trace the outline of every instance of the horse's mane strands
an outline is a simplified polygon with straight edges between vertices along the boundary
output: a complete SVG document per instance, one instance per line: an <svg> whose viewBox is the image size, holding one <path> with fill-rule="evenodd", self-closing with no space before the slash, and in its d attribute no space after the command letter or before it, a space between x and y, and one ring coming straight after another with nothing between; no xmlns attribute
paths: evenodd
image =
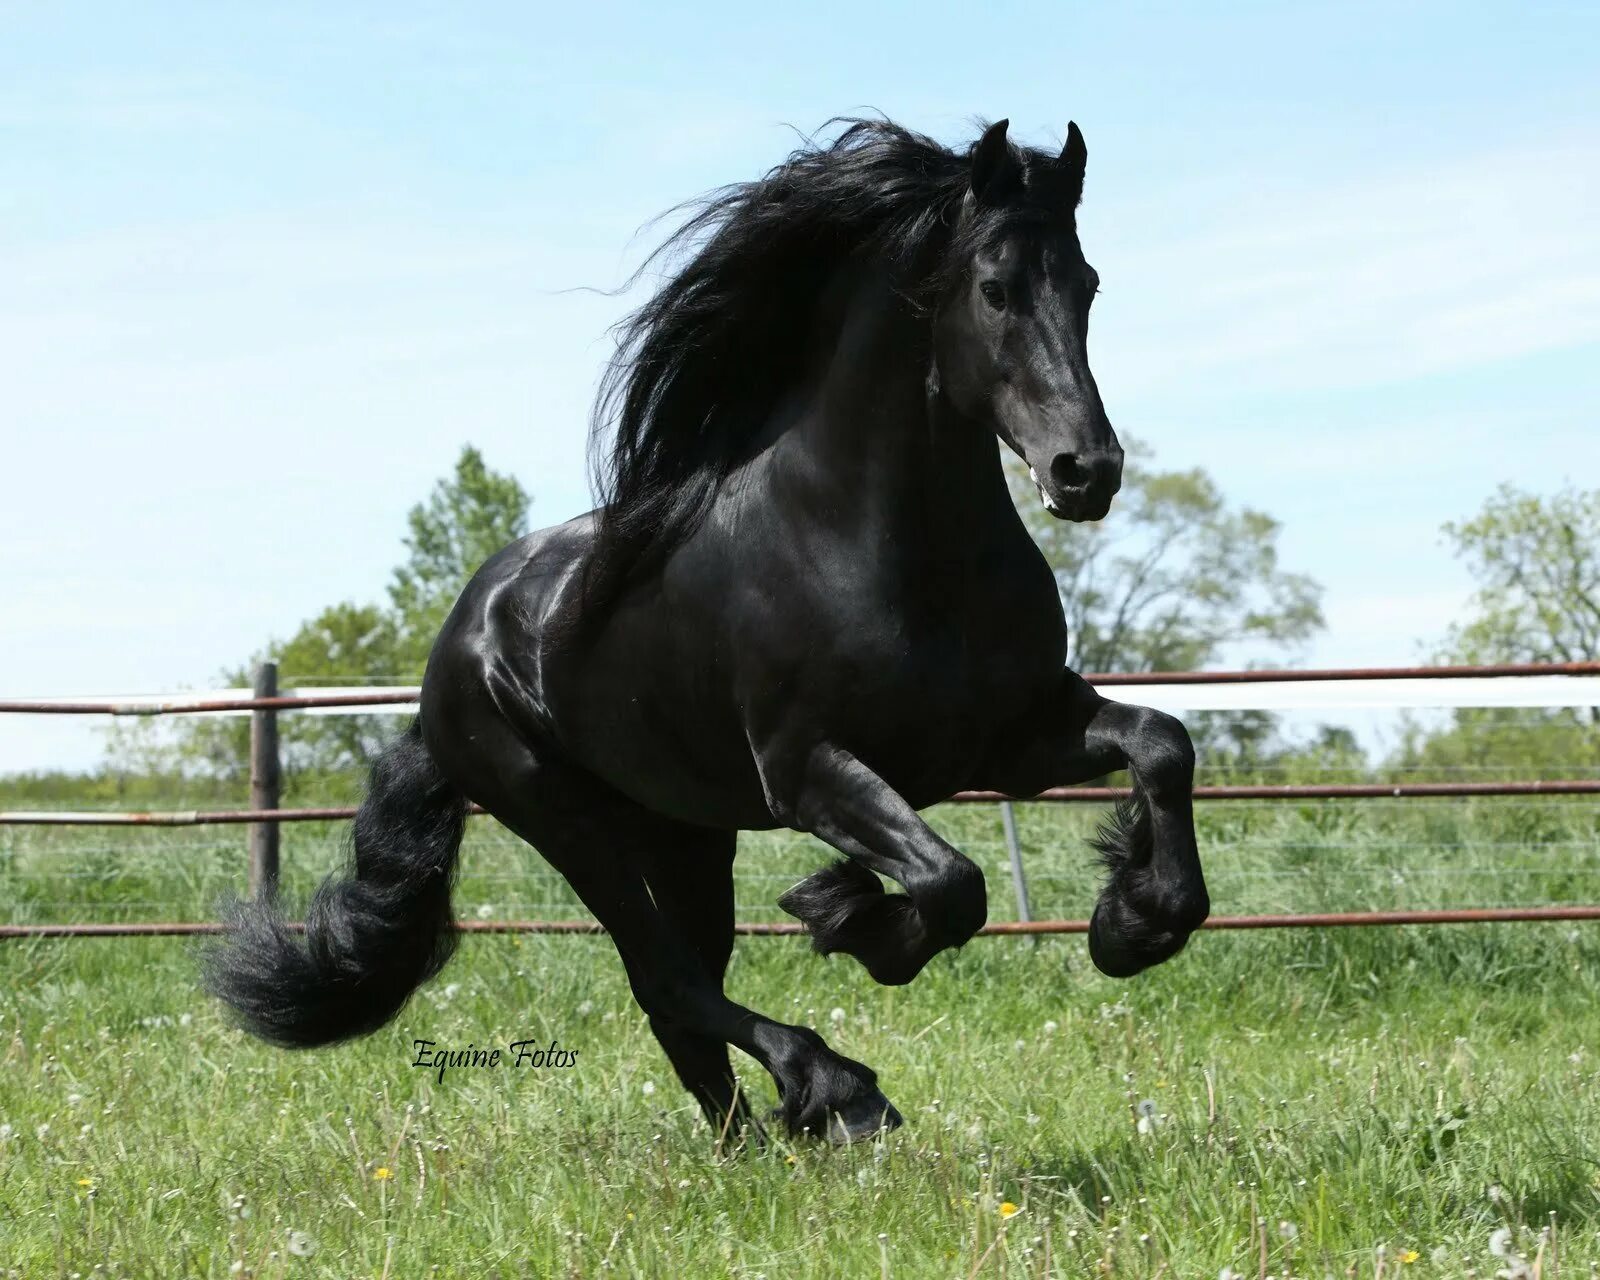
<svg viewBox="0 0 1600 1280"><path fill-rule="evenodd" d="M616 326L617 352L601 381L591 426L590 460L600 511L595 545L584 571L588 604L604 606L627 581L654 568L695 529L773 401L799 374L811 312L834 268L851 257L877 259L899 268L914 298L942 286L946 264L965 260L954 242L959 224L963 241L992 231L990 220L958 218L968 185L970 147L958 151L884 119L840 118L823 127L837 132L830 142L807 137L786 161L758 180L724 187L689 205L686 219L646 260L629 284L666 260L683 262L650 299ZM1026 167L1050 163L1042 153L1019 152Z"/></svg>

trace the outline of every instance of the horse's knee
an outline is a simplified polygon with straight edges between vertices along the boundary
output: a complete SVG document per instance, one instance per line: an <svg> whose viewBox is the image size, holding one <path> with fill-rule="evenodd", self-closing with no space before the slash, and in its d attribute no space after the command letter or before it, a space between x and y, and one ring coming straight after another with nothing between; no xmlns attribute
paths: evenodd
<svg viewBox="0 0 1600 1280"><path fill-rule="evenodd" d="M1192 784L1196 755L1191 736L1181 720L1167 713L1141 707L1127 755L1142 785L1153 799L1175 792L1187 793Z"/></svg>
<svg viewBox="0 0 1600 1280"><path fill-rule="evenodd" d="M941 947L959 946L976 934L987 922L987 888L983 871L967 857L958 854L941 862L926 883L918 885L913 894L926 928Z"/></svg>

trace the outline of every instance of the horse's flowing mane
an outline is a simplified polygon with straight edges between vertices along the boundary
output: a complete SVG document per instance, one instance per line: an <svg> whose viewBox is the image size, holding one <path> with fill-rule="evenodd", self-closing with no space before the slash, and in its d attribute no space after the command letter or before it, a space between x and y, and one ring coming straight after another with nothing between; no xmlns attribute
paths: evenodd
<svg viewBox="0 0 1600 1280"><path fill-rule="evenodd" d="M993 230L995 218L958 218L969 181L971 147L955 150L885 119L839 119L824 127L842 126L830 142L811 139L759 180L724 187L687 206L691 215L647 259L639 275L664 259L684 260L652 297L617 326L617 355L602 379L591 428L591 465L602 510L586 576L589 598L603 601L634 576L655 567L694 530L771 406L799 375L814 307L835 269L848 259L885 261L900 269L913 298L941 285L946 264L965 260L957 250ZM1054 158L1018 148L1013 152L1028 170L1047 168Z"/></svg>

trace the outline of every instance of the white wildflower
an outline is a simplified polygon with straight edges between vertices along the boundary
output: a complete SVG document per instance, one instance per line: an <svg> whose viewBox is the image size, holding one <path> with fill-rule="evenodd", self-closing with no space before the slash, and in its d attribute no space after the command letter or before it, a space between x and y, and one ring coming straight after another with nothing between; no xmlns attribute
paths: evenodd
<svg viewBox="0 0 1600 1280"><path fill-rule="evenodd" d="M845 1022L847 1015L845 1010L841 1007L835 1007L830 1011L829 1018L833 1025L837 1026L841 1025Z"/></svg>
<svg viewBox="0 0 1600 1280"><path fill-rule="evenodd" d="M653 1081L647 1080L641 1086L641 1091L644 1096L648 1097L654 1094L656 1090L656 1086Z"/></svg>
<svg viewBox="0 0 1600 1280"><path fill-rule="evenodd" d="M307 1233L296 1230L288 1231L287 1249L290 1254L299 1257L310 1257L315 1253L317 1245L314 1239Z"/></svg>
<svg viewBox="0 0 1600 1280"><path fill-rule="evenodd" d="M494 915L494 907L490 904L486 903L478 906L475 913L478 920L488 920Z"/></svg>
<svg viewBox="0 0 1600 1280"><path fill-rule="evenodd" d="M1488 1246L1489 1253L1494 1257L1503 1258L1510 1258L1512 1251L1513 1232L1511 1228L1502 1226L1491 1233Z"/></svg>

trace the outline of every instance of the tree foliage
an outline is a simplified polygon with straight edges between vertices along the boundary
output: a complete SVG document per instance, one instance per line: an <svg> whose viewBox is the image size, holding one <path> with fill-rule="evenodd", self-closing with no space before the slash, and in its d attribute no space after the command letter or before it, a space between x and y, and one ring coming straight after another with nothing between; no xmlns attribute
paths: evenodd
<svg viewBox="0 0 1600 1280"><path fill-rule="evenodd" d="M1277 560L1278 521L1258 510L1230 505L1204 470L1161 471L1148 468L1131 453L1111 516L1103 523L1085 525L1060 522L1043 510L1021 465L1008 466L1013 492L1030 531L1055 573L1072 638L1072 664L1076 670L1129 672L1198 669L1236 652L1288 654L1321 628L1320 587L1307 575L1283 571Z"/></svg>
<svg viewBox="0 0 1600 1280"><path fill-rule="evenodd" d="M427 501L411 509L404 543L406 558L395 570L388 589L389 605L387 615L394 627L392 666L398 678L411 682L419 681L434 639L464 585L484 561L527 532L530 497L515 477L490 470L476 448L464 447L451 478L439 482Z"/></svg>
<svg viewBox="0 0 1600 1280"><path fill-rule="evenodd" d="M1478 584L1464 620L1451 628L1435 656L1442 662L1473 664L1600 661L1600 490L1566 489L1545 497L1502 486L1470 520L1446 524L1442 530L1458 557L1469 565ZM1403 766L1432 773L1538 777L1593 773L1600 760L1600 708L1499 709L1475 708L1453 711L1447 727L1437 731L1411 724L1398 757Z"/></svg>
<svg viewBox="0 0 1600 1280"><path fill-rule="evenodd" d="M1195 670L1226 660L1246 663L1260 656L1273 656L1280 664L1323 625L1319 585L1306 575L1283 570L1277 558L1278 521L1259 510L1231 506L1205 470L1161 471L1148 466L1131 444L1120 493L1106 522L1088 525L1059 522L1042 509L1024 467L1008 458L1008 475L1020 513L1055 574L1071 637L1070 665L1081 672ZM1268 712L1195 713L1184 718L1212 770L1250 771L1281 763L1292 750L1279 736L1277 718Z"/></svg>
<svg viewBox="0 0 1600 1280"><path fill-rule="evenodd" d="M1600 660L1600 490L1566 489L1546 498L1502 486L1473 519L1443 526L1457 556L1468 563L1480 585L1470 604L1470 618L1452 629L1443 654L1452 661L1474 663L1527 662L1571 662Z"/></svg>

